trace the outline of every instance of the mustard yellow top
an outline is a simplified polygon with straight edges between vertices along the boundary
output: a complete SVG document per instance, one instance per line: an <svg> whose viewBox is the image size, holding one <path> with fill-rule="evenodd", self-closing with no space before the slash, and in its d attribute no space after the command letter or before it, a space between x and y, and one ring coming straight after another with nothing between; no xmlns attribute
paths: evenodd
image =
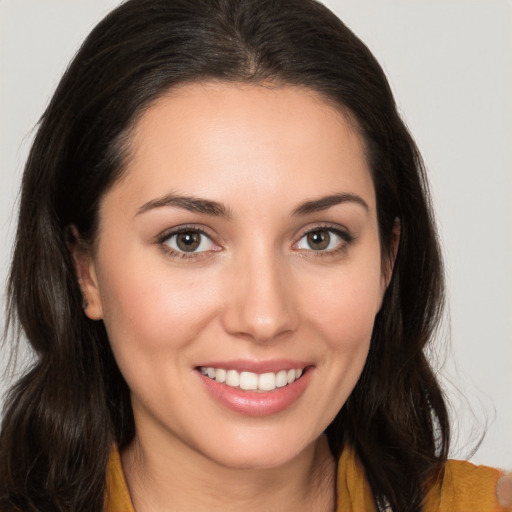
<svg viewBox="0 0 512 512"><path fill-rule="evenodd" d="M512 512L512 499L507 505L499 503L496 491L498 480L505 474L500 470L484 466L477 466L464 461L449 460L446 465L443 480L430 490L426 498L425 512ZM339 461L338 466L337 512L376 512L371 491L365 478L363 469L352 450L345 448ZM115 447L112 451L107 470L107 494L105 508L105 512L135 512L130 497L122 468L118 450Z"/></svg>

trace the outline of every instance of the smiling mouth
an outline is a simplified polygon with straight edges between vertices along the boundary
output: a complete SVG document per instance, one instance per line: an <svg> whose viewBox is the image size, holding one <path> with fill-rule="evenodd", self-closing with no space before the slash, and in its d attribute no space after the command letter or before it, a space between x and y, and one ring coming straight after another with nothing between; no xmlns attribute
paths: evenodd
<svg viewBox="0 0 512 512"><path fill-rule="evenodd" d="M268 372L260 374L246 371L228 370L222 368L206 367L199 367L199 370L202 374L215 381L230 387L246 391L257 391L266 392L281 388L293 383L302 376L304 369L302 368L283 370L276 372Z"/></svg>

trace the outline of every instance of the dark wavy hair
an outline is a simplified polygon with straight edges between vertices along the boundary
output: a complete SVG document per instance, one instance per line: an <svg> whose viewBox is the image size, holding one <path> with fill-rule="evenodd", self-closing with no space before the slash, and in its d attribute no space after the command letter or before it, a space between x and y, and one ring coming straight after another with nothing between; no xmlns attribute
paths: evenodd
<svg viewBox="0 0 512 512"><path fill-rule="evenodd" d="M11 389L6 402L0 440L0 510L5 511L100 511L103 507L106 465L113 442L123 447L135 436L129 391L113 357L103 323L89 320L82 310L82 297L68 248L70 242L69 225L76 226L84 240L93 241L98 227L98 205L103 195L124 172L131 130L142 113L161 95L178 84L210 80L298 85L313 89L352 117L363 137L377 195L378 217L384 259L390 257L393 225L400 218L401 234L393 275L376 319L368 359L355 389L326 432L332 452L338 456L345 445L351 445L362 463L379 510L390 506L394 512L421 511L424 496L442 470L448 452L449 428L443 395L424 352L443 313L443 269L423 165L417 147L399 116L386 76L369 50L335 15L315 0L128 0L107 16L90 34L68 68L42 118L24 171L16 242L8 289L8 327L13 333L21 329L35 352L35 364Z"/></svg>

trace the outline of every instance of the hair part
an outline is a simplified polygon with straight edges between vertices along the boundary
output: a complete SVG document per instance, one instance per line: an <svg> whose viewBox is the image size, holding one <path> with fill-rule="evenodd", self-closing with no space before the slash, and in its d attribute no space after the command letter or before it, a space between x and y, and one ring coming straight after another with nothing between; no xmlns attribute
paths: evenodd
<svg viewBox="0 0 512 512"><path fill-rule="evenodd" d="M443 310L443 276L441 259L424 168L418 150L398 114L388 82L379 64L360 40L327 8L312 0L128 0L106 17L90 34L63 77L41 120L24 172L16 243L8 287L9 326L14 332L19 324L36 354L36 363L9 392L0 437L0 508L6 511L23 510L89 511L102 509L105 489L105 470L112 443L125 446L135 434L128 388L114 360L103 323L89 320L82 311L82 298L69 250L69 225L75 225L84 241L92 241L98 228L98 208L104 193L121 177L130 153L131 131L147 107L172 88L188 82L215 80L259 84L285 84L310 88L335 104L355 120L364 140L376 190L379 226L384 257L389 257L394 227L400 221L400 241L391 279L375 322L369 355L362 374L349 399L326 431L332 452L338 455L347 443L353 446L364 467L378 507L401 512L419 511L430 482L438 476L447 455L449 436L447 413L442 394L425 354Z"/></svg>

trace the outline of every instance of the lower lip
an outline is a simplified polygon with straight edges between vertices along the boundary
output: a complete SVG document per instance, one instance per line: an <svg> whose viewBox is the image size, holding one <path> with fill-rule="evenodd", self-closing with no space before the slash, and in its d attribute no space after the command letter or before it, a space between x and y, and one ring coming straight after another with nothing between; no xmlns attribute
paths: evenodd
<svg viewBox="0 0 512 512"><path fill-rule="evenodd" d="M238 388L234 388L218 382L202 374L197 370L198 375L208 391L213 397L223 405L235 412L249 416L264 416L278 413L293 405L301 396L308 385L314 368L309 367L304 371L303 375L292 383L272 391L265 392L245 391Z"/></svg>

